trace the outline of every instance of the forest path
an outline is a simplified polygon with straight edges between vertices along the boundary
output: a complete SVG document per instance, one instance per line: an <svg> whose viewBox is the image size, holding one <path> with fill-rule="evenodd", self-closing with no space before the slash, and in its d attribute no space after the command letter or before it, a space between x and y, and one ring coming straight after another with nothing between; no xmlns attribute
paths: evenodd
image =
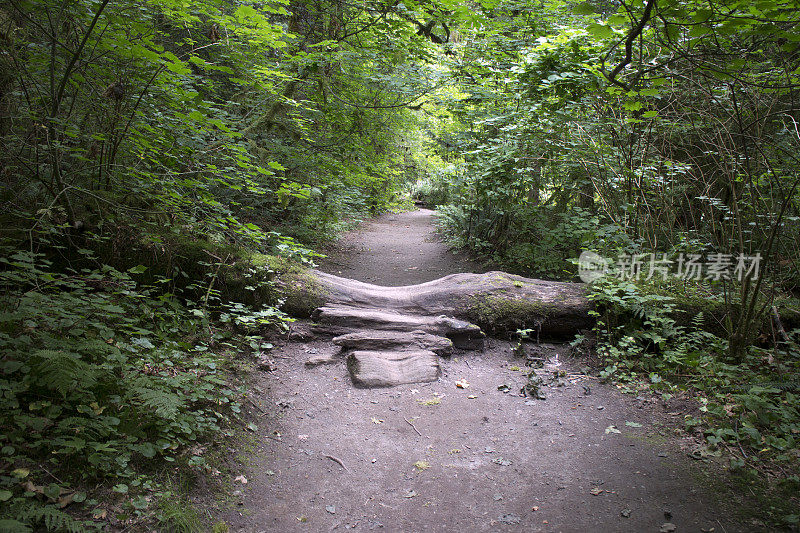
<svg viewBox="0 0 800 533"><path fill-rule="evenodd" d="M652 397L632 397L581 373L581 359L569 357L567 345L530 347L549 359L547 369L566 371L566 376L545 389L547 400L526 399L517 394L526 380L524 359L514 357L509 341L488 339L485 352L458 352L442 362L442 376L437 382L380 389L355 389L341 358L334 364L306 367L303 362L313 356L334 356L339 348L324 340L284 341L273 350L277 370L257 376L251 398L261 412L252 444L236 451L248 483L233 482L231 502L216 518L226 521L234 532L276 532L344 530L402 532L435 531L658 531L669 521L680 531L747 531L721 505L722 482L707 472L710 467L689 459L672 429L686 414L672 404L669 411ZM451 253L434 237L429 210L380 217L346 236L321 268L328 272L376 284L399 285L418 283L476 267L465 258ZM467 389L456 388L455 381L465 379L470 385ZM507 384L508 393L497 389Z"/></svg>

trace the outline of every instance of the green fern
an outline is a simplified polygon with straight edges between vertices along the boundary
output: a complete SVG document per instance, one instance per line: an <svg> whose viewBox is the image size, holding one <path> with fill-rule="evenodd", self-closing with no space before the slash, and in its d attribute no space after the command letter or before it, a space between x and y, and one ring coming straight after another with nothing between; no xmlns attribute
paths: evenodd
<svg viewBox="0 0 800 533"><path fill-rule="evenodd" d="M17 520L7 519L0 519L0 531L7 533L31 533L32 530L26 525L21 522Z"/></svg>
<svg viewBox="0 0 800 533"><path fill-rule="evenodd" d="M11 531L27 532L32 530L24 528L32 525L38 531L77 533L84 533L88 532L84 525L66 513L51 505L43 505L17 499L18 504L8 508L9 514L15 518L10 521ZM42 526L47 529L42 530Z"/></svg>
<svg viewBox="0 0 800 533"><path fill-rule="evenodd" d="M94 367L81 360L81 356L75 353L55 350L38 350L32 354L32 375L39 385L59 393L65 398L69 392L79 388L84 389L91 388L96 382L96 376Z"/></svg>
<svg viewBox="0 0 800 533"><path fill-rule="evenodd" d="M173 421L177 415L179 410L184 406L184 402L180 396L173 392L161 389L156 387L154 382L145 376L140 376L130 381L129 386L128 396L130 400L137 400L148 410L154 412L157 417Z"/></svg>

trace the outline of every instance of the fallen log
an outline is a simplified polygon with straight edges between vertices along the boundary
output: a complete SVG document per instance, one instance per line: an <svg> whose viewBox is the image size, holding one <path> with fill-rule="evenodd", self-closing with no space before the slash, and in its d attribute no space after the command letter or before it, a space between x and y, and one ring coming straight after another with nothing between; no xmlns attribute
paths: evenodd
<svg viewBox="0 0 800 533"><path fill-rule="evenodd" d="M440 372L438 357L433 352L425 350L415 351L355 351L350 354L347 361L348 369L355 384L364 387L385 387L411 383L431 382L438 379Z"/></svg>
<svg viewBox="0 0 800 533"><path fill-rule="evenodd" d="M440 356L450 356L453 351L453 342L445 337L430 334L420 330L416 330L409 333L403 332L375 330L376 331L360 331L339 336L332 339L333 344L341 346L343 350L382 351L405 349L421 349L431 351Z"/></svg>
<svg viewBox="0 0 800 533"><path fill-rule="evenodd" d="M592 326L591 304L585 295L585 286L579 283L559 282L531 279L496 271L483 274L464 273L451 275L422 284L396 287L383 287L336 276L312 269L296 270L280 278L279 283L286 311L297 316L310 316L315 309L325 306L377 309L390 312L433 317L444 315L470 322L488 331L494 332L530 328L544 336L569 336Z"/></svg>
<svg viewBox="0 0 800 533"><path fill-rule="evenodd" d="M450 339L455 347L470 350L479 350L483 348L484 333L478 326L465 321L445 316L414 315L371 308L359 308L339 305L333 306L326 305L315 310L312 316L316 322L312 328L315 332L339 335L368 331L403 332L408 333L419 331Z"/></svg>

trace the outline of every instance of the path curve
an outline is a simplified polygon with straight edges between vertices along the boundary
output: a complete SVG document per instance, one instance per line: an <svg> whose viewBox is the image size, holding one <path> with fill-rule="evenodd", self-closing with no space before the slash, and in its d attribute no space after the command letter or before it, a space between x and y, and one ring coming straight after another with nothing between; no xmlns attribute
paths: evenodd
<svg viewBox="0 0 800 533"><path fill-rule="evenodd" d="M652 398L633 398L580 373L580 360L570 358L566 346L544 345L532 348L550 358L550 371L564 371L559 385L546 388L547 400L529 400L517 395L525 380L523 359L513 357L510 342L490 339L485 353L461 352L442 362L443 376L438 382L385 389L354 389L343 362L309 368L303 365L308 358L335 354L338 350L327 341L288 341L275 348L276 371L260 375L252 389L259 425L250 450L239 451L247 484L235 483L232 505L217 515L238 532L311 532L344 530L401 532L564 531L658 531L667 522L674 523L679 531L746 531L710 495L718 479L687 457L672 428L684 418L681 411L668 412ZM474 263L452 254L433 237L429 212L421 211L383 217L346 236L341 249L321 266L328 272L386 286L424 282L462 269L480 271ZM468 388L457 388L456 380L467 380ZM497 388L507 384L509 393Z"/></svg>

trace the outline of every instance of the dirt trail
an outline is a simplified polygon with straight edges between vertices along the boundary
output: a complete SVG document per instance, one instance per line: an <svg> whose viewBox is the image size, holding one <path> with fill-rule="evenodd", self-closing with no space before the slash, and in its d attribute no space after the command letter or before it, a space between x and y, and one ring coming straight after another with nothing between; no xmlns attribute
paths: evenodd
<svg viewBox="0 0 800 533"><path fill-rule="evenodd" d="M311 368L303 366L308 357L335 353L339 350L327 341L287 342L274 349L277 371L261 374L252 394L261 415L251 448L238 451L248 484L234 483L232 500L219 515L235 532L274 532L347 530L401 532L436 531L658 531L669 521L679 531L748 531L711 498L715 478L703 472L708 466L689 460L671 428L682 420L683 412L669 412L651 398L633 398L580 373L580 360L569 358L567 347L555 345L532 347L550 359L547 368L566 375L546 389L547 400L529 400L517 394L524 382L524 361L513 356L509 342L490 339L484 353L461 352L442 362L443 375L438 382L381 389L354 389L343 362ZM328 272L382 285L400 285L424 282L450 273L480 269L463 257L454 255L433 237L428 210L382 217L343 239L340 249L321 267ZM465 379L470 385L465 389L456 388L455 381ZM508 384L509 393L497 388Z"/></svg>
<svg viewBox="0 0 800 533"><path fill-rule="evenodd" d="M344 277L384 286L398 286L416 284L434 280L449 274L461 272L486 272L486 268L471 260L465 254L451 252L436 235L432 222L433 211L423 209L400 214L388 214L365 223L357 230L347 234L331 249L326 251L328 257L321 266L324 271Z"/></svg>

